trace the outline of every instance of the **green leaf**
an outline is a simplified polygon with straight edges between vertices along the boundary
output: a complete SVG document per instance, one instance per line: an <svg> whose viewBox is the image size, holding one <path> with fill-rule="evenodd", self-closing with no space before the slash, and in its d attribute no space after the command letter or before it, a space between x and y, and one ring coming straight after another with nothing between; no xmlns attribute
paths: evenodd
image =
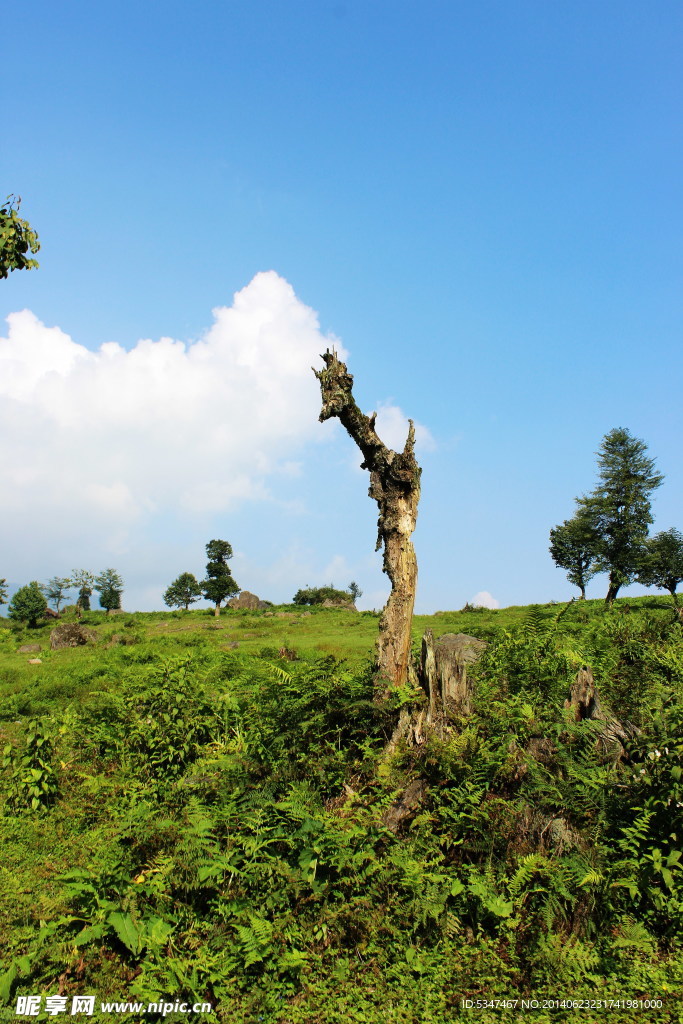
<svg viewBox="0 0 683 1024"><path fill-rule="evenodd" d="M139 931L129 914L116 912L109 915L108 922L114 929L119 939L131 952L136 953L140 951L141 947L141 936Z"/></svg>

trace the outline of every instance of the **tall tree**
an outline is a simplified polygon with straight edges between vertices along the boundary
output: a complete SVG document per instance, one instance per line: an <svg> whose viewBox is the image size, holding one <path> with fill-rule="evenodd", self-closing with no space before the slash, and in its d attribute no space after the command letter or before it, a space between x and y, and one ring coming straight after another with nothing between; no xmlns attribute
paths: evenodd
<svg viewBox="0 0 683 1024"><path fill-rule="evenodd" d="M580 599L585 600L585 586L597 572L597 554L599 537L595 528L585 516L577 515L550 530L550 553L556 565L566 571L568 580L580 589Z"/></svg>
<svg viewBox="0 0 683 1024"><path fill-rule="evenodd" d="M95 582L95 575L87 570L81 569L79 570L72 570L71 579L72 586L78 590L78 595L76 605L79 619L84 611L90 611L90 598L92 594Z"/></svg>
<svg viewBox="0 0 683 1024"><path fill-rule="evenodd" d="M178 578L170 584L162 597L167 606L172 607L183 607L187 611L190 603L196 602L202 594L202 586L199 584L194 575L188 572L180 573Z"/></svg>
<svg viewBox="0 0 683 1024"><path fill-rule="evenodd" d="M232 547L227 541L215 539L206 544L206 551L208 558L206 569L206 578L202 583L202 592L204 597L214 603L216 618L220 615L221 603L231 596L239 593L240 588L233 578L227 562L233 555Z"/></svg>
<svg viewBox="0 0 683 1024"><path fill-rule="evenodd" d="M66 593L73 585L71 579L67 578L54 577L48 581L44 591L47 600L55 605L56 612L59 614L60 610L60 604L65 598Z"/></svg>
<svg viewBox="0 0 683 1024"><path fill-rule="evenodd" d="M607 605L612 604L620 588L634 581L640 566L649 526L652 522L650 495L663 482L663 475L655 471L654 460L646 456L647 446L643 440L633 437L626 428L615 428L604 437L598 452L599 482L592 494L578 499L579 512L591 522L599 536L597 570L609 573L609 585L605 600Z"/></svg>
<svg viewBox="0 0 683 1024"><path fill-rule="evenodd" d="M638 581L645 586L669 590L676 608L678 606L677 588L683 580L683 533L673 528L648 539L645 545L645 553L637 577Z"/></svg>
<svg viewBox="0 0 683 1024"><path fill-rule="evenodd" d="M45 613L47 606L46 599L41 586L36 580L16 591L8 607L8 614L11 619L27 623L30 627L35 627L38 621Z"/></svg>
<svg viewBox="0 0 683 1024"><path fill-rule="evenodd" d="M95 577L94 586L99 594L99 603L108 613L121 608L121 597L124 587L123 581L119 573L110 567Z"/></svg>
<svg viewBox="0 0 683 1024"><path fill-rule="evenodd" d="M30 252L35 254L40 248L37 235L28 222L17 215L22 200L10 194L0 208L0 279L8 278L9 272L20 269L30 269L38 267L38 262L26 255Z"/></svg>
<svg viewBox="0 0 683 1024"><path fill-rule="evenodd" d="M320 383L322 400L321 422L333 417L338 417L364 456L362 466L370 472L369 494L377 503L379 508L377 550L383 546L383 569L391 581L391 592L380 619L377 652L377 670L385 696L391 684L401 686L407 683L411 662L411 627L417 579L417 561L411 537L415 528L420 494L421 470L414 456L414 423L409 419L409 432L403 451L398 453L386 447L375 431L375 412L369 417L361 412L352 395L353 378L334 352L328 350L322 357L326 369L314 372Z"/></svg>

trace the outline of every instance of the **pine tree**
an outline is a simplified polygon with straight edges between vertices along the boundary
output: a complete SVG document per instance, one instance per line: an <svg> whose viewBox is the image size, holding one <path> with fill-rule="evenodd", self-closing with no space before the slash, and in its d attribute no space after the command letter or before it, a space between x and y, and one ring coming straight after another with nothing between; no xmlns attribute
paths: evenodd
<svg viewBox="0 0 683 1024"><path fill-rule="evenodd" d="M664 476L656 472L654 460L647 457L647 445L640 439L634 438L626 428L615 428L604 437L598 452L599 482L592 494L578 499L579 514L591 523L598 536L597 569L609 573L609 585L605 601L607 605L611 605L621 587L633 582L641 565L649 526L652 522L650 495L663 482Z"/></svg>

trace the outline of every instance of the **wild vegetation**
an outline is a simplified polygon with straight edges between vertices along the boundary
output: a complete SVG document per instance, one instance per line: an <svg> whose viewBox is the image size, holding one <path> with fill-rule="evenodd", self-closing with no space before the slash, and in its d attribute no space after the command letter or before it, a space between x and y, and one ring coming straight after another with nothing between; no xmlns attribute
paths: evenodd
<svg viewBox="0 0 683 1024"><path fill-rule="evenodd" d="M230 609L217 621L212 610L125 615L83 611L80 626L92 631L88 643L51 650L48 625L33 630L12 619L1 622L0 728L3 734L1 916L1 998L11 1007L21 994L97 993L100 998L154 1002L165 995L213 1003L217 1020L326 1024L330 1022L422 1022L519 1020L519 1010L461 1010L461 999L609 999L662 1000L639 1013L649 1021L677 1021L683 993L683 867L683 630L663 598L597 603L443 613L413 619L413 652L427 626L436 634L461 631L488 641L476 668L471 714L453 719L447 740L431 737L420 747L386 747L401 708L418 709L425 697L415 686L394 688L385 703L374 700L371 668L378 616L299 606L247 613ZM580 720L564 702L581 667L592 667L603 707L628 727L624 743L609 740L597 720ZM623 1020L638 1010L581 1010L583 1021ZM576 1019L576 1010L535 1013L535 1020Z"/></svg>

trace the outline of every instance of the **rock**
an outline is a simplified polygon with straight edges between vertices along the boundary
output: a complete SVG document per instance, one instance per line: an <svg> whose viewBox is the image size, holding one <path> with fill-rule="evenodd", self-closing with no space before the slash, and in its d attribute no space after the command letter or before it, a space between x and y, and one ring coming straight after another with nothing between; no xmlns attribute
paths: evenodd
<svg viewBox="0 0 683 1024"><path fill-rule="evenodd" d="M44 613L44 618L49 619L60 619L60 615L55 611L47 606Z"/></svg>
<svg viewBox="0 0 683 1024"><path fill-rule="evenodd" d="M357 612L357 609L355 605L352 601L336 601L331 599L327 599L322 603L321 607L331 609L352 611Z"/></svg>
<svg viewBox="0 0 683 1024"><path fill-rule="evenodd" d="M235 609L258 610L262 610L268 607L268 603L259 599L257 595L245 590L240 593L239 596L232 598L228 603L228 607Z"/></svg>
<svg viewBox="0 0 683 1024"><path fill-rule="evenodd" d="M234 649L239 648L240 645L238 641L232 641L227 644L227 648Z"/></svg>
<svg viewBox="0 0 683 1024"><path fill-rule="evenodd" d="M42 649L40 644L25 644L18 648L18 653L33 653L38 652Z"/></svg>
<svg viewBox="0 0 683 1024"><path fill-rule="evenodd" d="M34 665L38 665L42 664L42 660L39 658L31 658L33 659L28 659L28 664Z"/></svg>
<svg viewBox="0 0 683 1024"><path fill-rule="evenodd" d="M275 613L275 617L282 618L292 619L297 618L296 614L294 613L283 612Z"/></svg>
<svg viewBox="0 0 683 1024"><path fill-rule="evenodd" d="M52 650L83 645L95 641L97 635L95 631L79 624L75 623L65 623L55 628L50 635L50 646Z"/></svg>
<svg viewBox="0 0 683 1024"><path fill-rule="evenodd" d="M306 617L311 617L313 612L307 611L305 612L300 613L300 616L301 618Z"/></svg>

